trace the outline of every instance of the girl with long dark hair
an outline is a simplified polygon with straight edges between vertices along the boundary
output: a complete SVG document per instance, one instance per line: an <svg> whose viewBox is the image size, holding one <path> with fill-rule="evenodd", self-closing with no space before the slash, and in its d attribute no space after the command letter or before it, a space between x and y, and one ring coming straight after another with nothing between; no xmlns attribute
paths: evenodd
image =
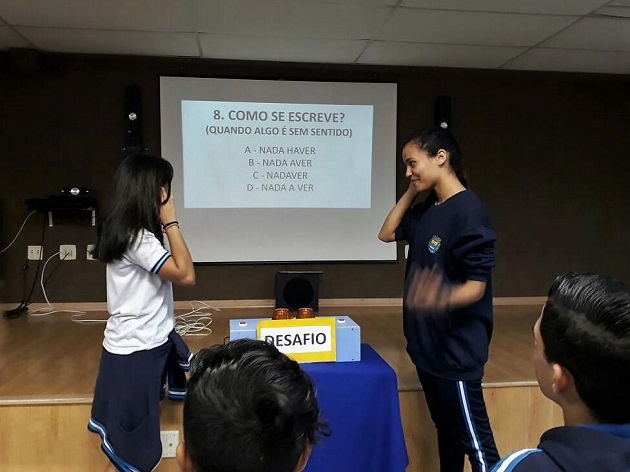
<svg viewBox="0 0 630 472"><path fill-rule="evenodd" d="M103 450L111 462L107 470L134 471L152 471L161 459L160 420L159 403L164 394L167 359L177 353L182 368L186 368L192 354L174 330L173 295L172 284L195 285L195 273L192 259L177 222L171 191L173 172L171 164L163 158L146 155L135 155L125 159L116 171L110 208L101 225L94 255L106 265L107 303L109 315L104 335L103 349L88 428L101 436ZM164 246L164 235L168 240L169 251Z"/></svg>

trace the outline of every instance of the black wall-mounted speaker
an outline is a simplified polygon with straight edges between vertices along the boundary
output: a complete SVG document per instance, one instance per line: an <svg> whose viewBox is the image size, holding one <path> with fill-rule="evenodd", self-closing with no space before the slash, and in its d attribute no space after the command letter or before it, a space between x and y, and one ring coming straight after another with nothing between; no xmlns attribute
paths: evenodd
<svg viewBox="0 0 630 472"><path fill-rule="evenodd" d="M439 126L445 129L449 129L451 126L451 114L452 100L450 96L438 96L435 101L434 106L434 122L435 126Z"/></svg>
<svg viewBox="0 0 630 472"><path fill-rule="evenodd" d="M290 310L296 310L300 308L311 308L315 311L318 311L319 303L319 278L322 272L318 271L307 272L287 271L281 271L276 273L275 295L275 299L276 308L287 308Z"/></svg>
<svg viewBox="0 0 630 472"><path fill-rule="evenodd" d="M130 84L125 88L124 109L124 116L126 136L124 150L126 156L137 154L143 151L142 136L142 123L143 117L141 88L135 84Z"/></svg>

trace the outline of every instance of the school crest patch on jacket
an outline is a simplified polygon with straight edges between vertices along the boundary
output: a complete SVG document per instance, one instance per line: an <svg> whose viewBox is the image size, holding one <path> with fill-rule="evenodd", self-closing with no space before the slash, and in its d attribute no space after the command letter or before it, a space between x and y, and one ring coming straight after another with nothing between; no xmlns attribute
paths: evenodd
<svg viewBox="0 0 630 472"><path fill-rule="evenodd" d="M440 237L436 235L433 235L429 241L427 247L430 253L434 254L438 251L441 246L441 241L442 241Z"/></svg>

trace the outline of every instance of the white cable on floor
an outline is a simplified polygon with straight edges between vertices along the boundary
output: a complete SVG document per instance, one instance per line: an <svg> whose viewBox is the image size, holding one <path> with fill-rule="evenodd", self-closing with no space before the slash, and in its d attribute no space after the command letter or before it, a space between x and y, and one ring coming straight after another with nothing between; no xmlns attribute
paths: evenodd
<svg viewBox="0 0 630 472"><path fill-rule="evenodd" d="M181 336L207 336L213 332L210 326L212 322L211 314L202 310L209 309L217 311L222 311L218 308L213 307L201 301L190 301L191 311L184 314L175 316L175 331ZM195 308L195 304L201 305Z"/></svg>
<svg viewBox="0 0 630 472"><path fill-rule="evenodd" d="M41 316L47 316L56 313L66 312L67 313L74 313L73 318L76 316L85 315L87 312L72 310L59 310L55 309L48 299L44 284L44 276L46 267L50 260L61 253L58 251L49 257L44 264L41 273L40 284L44 298L48 306L34 311L30 312L30 316L38 317ZM61 260L62 262L67 257L67 253Z"/></svg>
<svg viewBox="0 0 630 472"><path fill-rule="evenodd" d="M190 301L191 311L183 314L175 316L175 330L181 336L206 336L213 333L210 327L212 323L211 313L202 310L209 309L217 311L221 311L219 308L213 307L201 301ZM42 269L40 283L44 298L48 306L31 312L29 316L39 317L64 312L73 314L70 321L81 324L89 324L106 323L107 319L85 319L80 318L88 313L74 310L57 310L50 302L47 296L44 284L44 276L46 267L52 258L60 254L60 252L56 252L47 259ZM195 304L201 305L195 308ZM63 261L66 256L61 259Z"/></svg>

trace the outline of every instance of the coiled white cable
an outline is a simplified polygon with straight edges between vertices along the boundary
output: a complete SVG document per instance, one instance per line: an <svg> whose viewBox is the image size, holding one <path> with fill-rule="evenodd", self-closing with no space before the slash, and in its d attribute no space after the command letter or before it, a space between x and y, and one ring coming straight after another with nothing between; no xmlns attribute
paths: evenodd
<svg viewBox="0 0 630 472"><path fill-rule="evenodd" d="M175 316L175 331L181 336L207 336L213 332L210 326L213 323L212 314L202 310L209 310L221 311L219 308L213 307L201 301L193 301L189 303L192 310L184 314ZM200 306L195 307L195 303Z"/></svg>

